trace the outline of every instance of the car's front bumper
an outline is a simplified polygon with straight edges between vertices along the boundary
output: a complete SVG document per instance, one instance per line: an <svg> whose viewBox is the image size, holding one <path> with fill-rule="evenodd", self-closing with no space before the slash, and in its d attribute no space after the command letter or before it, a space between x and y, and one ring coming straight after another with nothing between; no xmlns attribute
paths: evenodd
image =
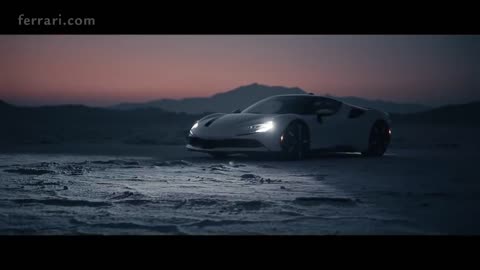
<svg viewBox="0 0 480 270"><path fill-rule="evenodd" d="M214 138L216 139L208 138L202 138L193 136L187 137L188 143L186 146L186 148L191 151L208 152L218 152L233 153L256 152L268 152L272 151L261 141L253 138Z"/></svg>

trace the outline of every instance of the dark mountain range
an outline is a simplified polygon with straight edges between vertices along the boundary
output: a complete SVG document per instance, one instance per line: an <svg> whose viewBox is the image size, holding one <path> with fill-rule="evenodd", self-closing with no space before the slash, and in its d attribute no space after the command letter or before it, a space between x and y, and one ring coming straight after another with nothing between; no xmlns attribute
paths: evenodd
<svg viewBox="0 0 480 270"><path fill-rule="evenodd" d="M408 103L397 103L388 101L378 100L373 100L365 99L357 97L333 97L346 103L347 103L359 106L364 107L372 108L391 113L398 113L402 114L420 112L429 110L431 107L425 105Z"/></svg>
<svg viewBox="0 0 480 270"><path fill-rule="evenodd" d="M114 106L115 109L130 109L150 107L151 108L161 108L168 111L179 112L184 112L192 114L196 114L206 112L230 112L237 109L243 109L261 99L271 96L281 94L304 94L305 92L299 88L290 88L279 86L265 86L255 83L250 85L244 86L222 93L216 94L210 97L200 98L188 98L176 100L172 99L164 99L143 103L125 103Z"/></svg>
<svg viewBox="0 0 480 270"><path fill-rule="evenodd" d="M86 142L101 143L109 141L118 141L137 144L183 143L186 135L193 122L202 116L180 113L169 112L156 108L149 108L121 111L102 108L95 108L79 105L44 106L40 107L19 107L0 102L0 116L1 122L0 143L40 143L45 144L67 142Z"/></svg>
<svg viewBox="0 0 480 270"><path fill-rule="evenodd" d="M203 98L188 98L176 100L172 99L164 99L143 103L126 103L117 105L111 108L123 110L141 108L161 108L168 111L196 114L206 112L230 112L237 109L243 109L259 100L270 96L284 94L306 94L307 92L297 87L291 88L280 86L268 86L255 83L248 85L239 87L235 89L225 92L216 94L212 96ZM408 113L424 111L431 108L423 105L398 103L377 100L371 100L355 97L333 97L345 102L360 106L372 108L394 113Z"/></svg>
<svg viewBox="0 0 480 270"><path fill-rule="evenodd" d="M449 105L422 112L401 115L397 114L392 115L392 120L397 122L415 124L415 123L426 124L438 124L455 126L453 125L463 125L480 126L479 116L480 118L480 101L465 104Z"/></svg>
<svg viewBox="0 0 480 270"><path fill-rule="evenodd" d="M1 122L0 143L40 143L44 144L68 142L78 142L101 143L112 141L134 144L183 144L185 136L194 121L200 118L205 114L194 115L183 113L170 112L157 108L142 108L123 110L115 110L104 108L94 108L81 105L73 105L30 107L17 107L0 100L0 116ZM397 124L413 125L417 124L424 125L441 125L447 127L452 127L460 125L472 127L479 127L480 101L471 103L445 106L423 112L407 114L391 114L393 122ZM221 95L216 99L222 99L226 97Z"/></svg>

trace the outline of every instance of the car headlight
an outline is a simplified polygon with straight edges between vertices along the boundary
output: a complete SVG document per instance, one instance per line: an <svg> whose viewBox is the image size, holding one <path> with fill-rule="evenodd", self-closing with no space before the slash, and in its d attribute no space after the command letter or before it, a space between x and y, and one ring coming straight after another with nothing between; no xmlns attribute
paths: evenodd
<svg viewBox="0 0 480 270"><path fill-rule="evenodd" d="M273 121L269 121L261 124L258 124L250 126L249 125L249 130L253 131L254 132L266 132L272 130L274 128L274 124Z"/></svg>
<svg viewBox="0 0 480 270"><path fill-rule="evenodd" d="M193 135L193 132L192 131L196 128L197 128L199 124L197 120L191 128L189 132L190 135Z"/></svg>
<svg viewBox="0 0 480 270"><path fill-rule="evenodd" d="M195 122L191 129L192 130L198 127L199 123L198 125L198 121L196 122Z"/></svg>

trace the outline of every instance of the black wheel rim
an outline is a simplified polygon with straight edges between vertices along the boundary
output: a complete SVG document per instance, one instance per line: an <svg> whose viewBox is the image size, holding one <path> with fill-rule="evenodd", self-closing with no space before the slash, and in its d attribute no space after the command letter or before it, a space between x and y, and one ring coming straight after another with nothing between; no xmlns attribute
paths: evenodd
<svg viewBox="0 0 480 270"><path fill-rule="evenodd" d="M282 135L281 139L282 147L287 154L294 157L298 159L302 159L305 154L305 144L309 142L305 138L305 132L300 124L293 124L288 127Z"/></svg>
<svg viewBox="0 0 480 270"><path fill-rule="evenodd" d="M389 130L388 126L381 124L377 124L373 127L370 139L370 147L372 151L378 154L384 153L389 143Z"/></svg>

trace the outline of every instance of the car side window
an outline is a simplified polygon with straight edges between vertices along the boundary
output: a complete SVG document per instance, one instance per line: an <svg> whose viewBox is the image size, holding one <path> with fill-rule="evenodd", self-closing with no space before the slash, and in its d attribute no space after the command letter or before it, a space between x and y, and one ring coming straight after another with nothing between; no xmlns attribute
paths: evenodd
<svg viewBox="0 0 480 270"><path fill-rule="evenodd" d="M313 113L316 113L320 110L330 110L334 113L331 114L335 114L339 110L341 106L341 102L332 99L326 98L316 98L313 103L312 105L312 109Z"/></svg>

